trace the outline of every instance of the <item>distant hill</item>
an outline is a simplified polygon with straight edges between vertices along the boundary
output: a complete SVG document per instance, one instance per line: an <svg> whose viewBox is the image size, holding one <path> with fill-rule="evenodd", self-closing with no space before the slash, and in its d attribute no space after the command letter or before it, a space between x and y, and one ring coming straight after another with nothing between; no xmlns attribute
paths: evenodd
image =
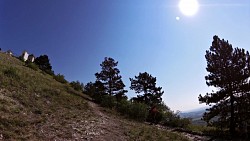
<svg viewBox="0 0 250 141"><path fill-rule="evenodd" d="M201 119L203 115L208 107L203 107L201 108L195 109L185 112L181 112L179 115L184 118L190 118L192 119L192 123L194 124L201 125L206 125L206 122L202 120Z"/></svg>

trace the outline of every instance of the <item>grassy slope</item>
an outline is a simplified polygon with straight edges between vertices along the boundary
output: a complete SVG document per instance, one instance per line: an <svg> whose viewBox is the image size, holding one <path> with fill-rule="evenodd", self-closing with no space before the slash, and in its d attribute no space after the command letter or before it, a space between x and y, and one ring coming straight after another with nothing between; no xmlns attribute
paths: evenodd
<svg viewBox="0 0 250 141"><path fill-rule="evenodd" d="M72 138L72 135L70 128L67 123L69 120L77 120L86 118L85 112L88 107L86 103L83 99L76 96L77 92L73 90L68 86L57 82L49 75L31 69L24 66L24 63L15 58L1 53L0 56L0 123L0 132L5 139L11 138L14 139L31 139L29 140L38 139L42 140L51 139L55 139L58 137L67 139L68 138ZM11 74L7 74L8 70L14 70Z"/></svg>
<svg viewBox="0 0 250 141"><path fill-rule="evenodd" d="M72 140L77 139L76 132L73 127L79 123L84 121L88 121L98 117L92 113L87 103L83 98L78 96L82 94L75 91L67 84L62 84L57 82L50 76L39 71L35 71L24 66L24 63L15 58L2 53L0 53L0 139L11 140ZM125 129L124 133L131 140L185 140L182 136L172 133L166 131L162 131L155 128L140 123L128 122L124 122L123 128ZM83 136L87 129L83 125L81 129L76 131Z"/></svg>

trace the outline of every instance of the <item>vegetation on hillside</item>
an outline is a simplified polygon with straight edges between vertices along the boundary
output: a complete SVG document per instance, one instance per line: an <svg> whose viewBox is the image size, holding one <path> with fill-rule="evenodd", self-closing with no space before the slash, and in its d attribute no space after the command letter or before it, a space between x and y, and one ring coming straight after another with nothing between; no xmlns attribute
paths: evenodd
<svg viewBox="0 0 250 141"><path fill-rule="evenodd" d="M3 139L20 140L49 140L59 138L69 139L72 138L73 132L68 124L70 122L81 119L86 119L85 114L88 109L86 101L79 97L80 93L73 90L70 86L61 84L54 80L52 76L40 72L42 71L35 71L26 67L24 63L15 58L0 52L0 124L0 133Z"/></svg>
<svg viewBox="0 0 250 141"><path fill-rule="evenodd" d="M150 106L157 105L162 103L162 98L161 98L164 92L165 91L161 91L162 87L156 87L156 77L154 77L146 72L142 73L138 73L140 74L134 78L130 78L131 84L130 89L135 91L135 92L140 95L136 95L138 96L131 99L137 102L145 103L145 104ZM142 94L142 95L139 94L143 93Z"/></svg>
<svg viewBox="0 0 250 141"><path fill-rule="evenodd" d="M162 88L156 86L156 78L146 72L142 73L138 73L140 74L134 78L130 78L131 84L130 88L139 94L141 93L143 94L128 100L125 94L128 90L124 90L125 85L123 83L121 79L122 78L119 74L120 72L117 67L118 63L112 58L108 58L106 57L100 65L102 69L100 73L95 73L96 79L95 83L90 82L86 84L84 88L85 92L89 95L98 103L102 106L107 108L114 109L124 116L128 118L133 119L139 121L147 121L153 123L160 123L163 125L175 127L187 127L190 122L187 118L183 119L172 111L163 103L161 97L163 94Z"/></svg>
<svg viewBox="0 0 250 141"><path fill-rule="evenodd" d="M1 53L0 54L0 133L0 140L77 140L104 139L121 138L114 133L118 132L129 140L188 140L187 138L179 134L164 130L160 130L155 127L151 127L147 125L137 122L132 122L113 115L105 116L107 118L103 118L103 112L102 116L93 112L93 107L89 107L88 102L82 98L86 96L78 89L84 86L78 83L60 83L51 76L39 69L35 70L29 67L23 62L14 57ZM101 128L102 124L106 126ZM106 129L112 126L112 129ZM110 136L106 136L108 132ZM107 123L111 124L108 127Z"/></svg>
<svg viewBox="0 0 250 141"><path fill-rule="evenodd" d="M54 73L52 69L52 67L50 63L50 61L47 55L42 55L40 56L34 59L36 60L34 62L37 66L38 64L39 69L43 70L45 72L51 75L55 74Z"/></svg>
<svg viewBox="0 0 250 141"><path fill-rule="evenodd" d="M100 73L97 73L95 74L96 78L96 83L99 83L103 89L103 90L99 92L103 95L115 96L117 101L119 101L124 98L126 98L124 94L128 91L123 89L125 86L122 80L122 76L119 74L120 72L118 68L117 69L118 62L117 62L112 58L105 57L103 62L100 64L101 68L102 69Z"/></svg>
<svg viewBox="0 0 250 141"><path fill-rule="evenodd" d="M126 96L127 91L123 82L118 67L118 61L106 56L101 64L101 72L95 73L96 78L95 82L89 82L84 86L82 82L76 81L68 82L62 74L55 75L47 55L42 55L35 59L34 63L21 61L16 58L6 54L0 53L0 138L19 140L31 140L72 139L74 135L74 131L70 125L96 118L100 121L100 113L91 113L87 103L83 98L85 93L92 97L95 102L104 107L128 119L132 119L136 126L128 122L118 123L128 126L124 130L126 136L133 140L166 140L170 139L181 140L186 140L181 136L176 138L176 134L168 131L162 131L141 123L146 121L152 124L160 124L161 126L177 128L176 131L183 131L201 135L224 136L236 137L247 138L249 133L248 129L250 120L249 108L250 100L249 94L250 88L250 57L249 52L239 48L233 48L231 44L215 35L210 49L206 51L207 69L209 74L205 77L207 85L217 88L216 90L203 96L200 94L198 98L200 102L211 106L203 116L203 120L205 120L210 127L191 125L191 120L188 118L182 118L168 107L162 100L163 93L162 88L156 85L157 79L147 72L141 73L133 78L129 78L131 82L130 89L135 91L138 95L130 99ZM87 132L87 128L83 128L78 135Z"/></svg>
<svg viewBox="0 0 250 141"><path fill-rule="evenodd" d="M225 133L229 128L231 137L239 136L243 136L247 137L247 126L250 121L250 108L250 96L249 98L250 85L249 81L250 77L250 59L249 52L243 49L239 48L233 48L232 45L223 39L221 40L218 36L214 36L213 39L212 45L209 50L206 51L205 57L207 61L207 67L206 69L209 73L205 78L208 86L214 86L218 90L211 93L207 93L205 96L199 95L199 100L201 103L205 103L213 106L204 114L203 118L210 125L217 127L220 131ZM237 129L238 132L236 132L236 127Z"/></svg>

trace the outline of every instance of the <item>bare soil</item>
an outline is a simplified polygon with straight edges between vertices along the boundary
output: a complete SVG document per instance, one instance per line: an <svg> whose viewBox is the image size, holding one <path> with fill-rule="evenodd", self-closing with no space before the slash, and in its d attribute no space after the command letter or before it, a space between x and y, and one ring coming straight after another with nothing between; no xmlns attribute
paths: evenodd
<svg viewBox="0 0 250 141"><path fill-rule="evenodd" d="M88 123L86 128L87 128L85 139L87 140L104 141L108 141L106 140L113 141L119 141L128 140L128 137L125 135L126 131L123 127L122 125L123 125L122 121L116 117L109 114L105 113L105 109L94 103L90 101L88 101L89 107L93 113L94 114L93 119L93 120Z"/></svg>

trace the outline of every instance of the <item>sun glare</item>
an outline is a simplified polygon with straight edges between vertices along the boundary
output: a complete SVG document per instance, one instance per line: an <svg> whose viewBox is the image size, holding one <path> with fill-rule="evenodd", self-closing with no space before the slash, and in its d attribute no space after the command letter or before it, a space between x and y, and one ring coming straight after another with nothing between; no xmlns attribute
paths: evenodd
<svg viewBox="0 0 250 141"><path fill-rule="evenodd" d="M199 4L197 0L180 0L179 4L179 8L182 13L187 16L192 16L196 14L199 8Z"/></svg>

